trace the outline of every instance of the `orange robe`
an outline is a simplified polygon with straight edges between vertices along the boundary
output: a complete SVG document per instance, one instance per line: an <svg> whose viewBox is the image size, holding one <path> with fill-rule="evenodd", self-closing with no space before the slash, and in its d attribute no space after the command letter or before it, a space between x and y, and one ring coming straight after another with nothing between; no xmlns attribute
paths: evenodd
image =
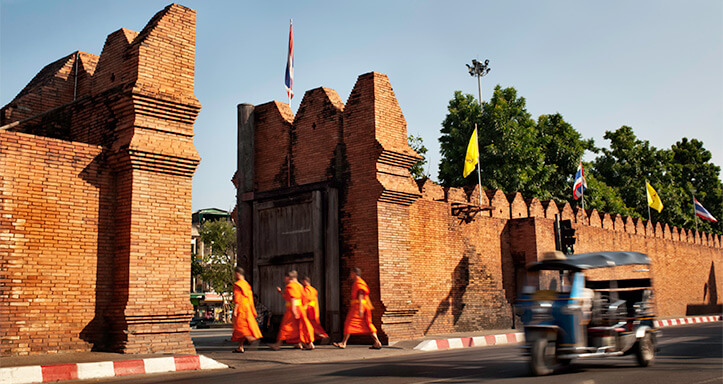
<svg viewBox="0 0 723 384"><path fill-rule="evenodd" d="M286 310L283 316L277 339L286 341L288 343L309 343L314 341L314 329L307 317L306 308L302 303L303 293L303 286L297 282L289 282L286 286L283 292L284 299L286 300ZM297 314L292 313L292 302L296 303Z"/></svg>
<svg viewBox="0 0 723 384"><path fill-rule="evenodd" d="M234 292L234 304L235 302L232 341L240 341L245 339L245 336L251 336L255 338L261 338L262 334L260 330L255 317L257 316L253 299L252 289L248 282L244 280L237 280L233 286Z"/></svg>
<svg viewBox="0 0 723 384"><path fill-rule="evenodd" d="M360 277L358 277L352 287L352 299L350 308L345 321L344 330L344 334L367 334L376 333L377 331L375 327L372 323L372 316L371 312L373 307L369 299L369 289L367 283ZM364 294L363 298L360 303L358 297L360 292ZM363 316L359 315L360 305L363 310Z"/></svg>
<svg viewBox="0 0 723 384"><path fill-rule="evenodd" d="M310 286L304 286L304 297L303 304L306 305L307 311L307 316L309 320L313 327L315 333L324 336L328 336L327 334L321 325L319 319L318 292L314 287Z"/></svg>

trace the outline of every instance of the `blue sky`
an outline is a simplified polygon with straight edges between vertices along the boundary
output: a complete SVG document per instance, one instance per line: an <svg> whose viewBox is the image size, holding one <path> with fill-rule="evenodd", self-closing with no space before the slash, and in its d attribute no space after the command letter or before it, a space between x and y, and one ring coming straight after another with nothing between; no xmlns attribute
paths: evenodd
<svg viewBox="0 0 723 384"><path fill-rule="evenodd" d="M423 137L435 177L440 125L447 112L446 107L456 89L477 95L477 85L464 66L474 58L489 59L491 71L482 81L483 98L488 99L495 84L514 87L527 101L527 109L534 116L559 112L585 137L595 139L597 146L604 146L603 133L630 124L637 136L662 149L685 137L702 140L718 166L723 160L723 1L388 1L289 1L245 2L188 0L179 3L197 10L196 95L203 107L195 125L195 144L202 158L193 182L193 210L210 207L232 209L236 193L230 181L236 166L236 104L245 103L259 104L272 100L287 100L283 85L289 18L294 18L295 50L295 92L291 107L295 111L305 91L322 85L336 90L345 102L358 75L375 70L388 75L407 121L408 133ZM138 31L169 2L150 0L109 1L105 0L0 0L0 104L7 105L42 67L76 50L100 54L106 36L122 27Z"/></svg>

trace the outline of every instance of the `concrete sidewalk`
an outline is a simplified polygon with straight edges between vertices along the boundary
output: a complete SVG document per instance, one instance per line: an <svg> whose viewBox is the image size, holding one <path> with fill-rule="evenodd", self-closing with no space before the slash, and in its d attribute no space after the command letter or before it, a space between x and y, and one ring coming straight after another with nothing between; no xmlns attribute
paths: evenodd
<svg viewBox="0 0 723 384"><path fill-rule="evenodd" d="M326 363L421 353L434 350L489 346L524 342L524 336L521 331L512 329L433 335L397 342L378 350L371 350L368 345L349 345L344 350L328 345L319 345L312 351L294 349L292 345L286 345L279 351L272 351L265 342L247 346L245 354L231 353L238 344L231 341L231 328L212 328L190 331L199 355L189 356L157 355L132 355L95 352L55 354L0 358L0 384L38 383L78 379L87 379L139 374L205 369L218 369L227 368L248 371L293 364ZM660 327L716 321L721 321L721 315L656 320L656 325Z"/></svg>

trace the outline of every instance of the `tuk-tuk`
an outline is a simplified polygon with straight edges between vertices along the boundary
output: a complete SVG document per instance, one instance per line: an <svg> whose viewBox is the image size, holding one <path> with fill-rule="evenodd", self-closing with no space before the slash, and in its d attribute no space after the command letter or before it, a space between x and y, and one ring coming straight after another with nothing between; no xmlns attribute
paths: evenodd
<svg viewBox="0 0 723 384"><path fill-rule="evenodd" d="M517 303L518 314L522 317L526 343L523 347L530 357L530 368L533 375L546 375L578 358L620 356L634 353L640 366L647 366L654 363L656 344L661 332L654 326L654 309L652 283L649 266L650 262L649 256L636 252L597 252L564 256L560 251L544 255L543 260L528 265L529 276L537 278L537 287L549 282L551 289L542 290L527 285ZM625 266L625 280L616 275L615 267ZM594 280L588 276L598 275Z"/></svg>

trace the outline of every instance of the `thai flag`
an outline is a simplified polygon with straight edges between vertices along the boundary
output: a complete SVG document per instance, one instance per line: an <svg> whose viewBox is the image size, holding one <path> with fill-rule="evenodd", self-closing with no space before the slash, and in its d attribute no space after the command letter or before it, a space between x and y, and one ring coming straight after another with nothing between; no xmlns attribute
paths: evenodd
<svg viewBox="0 0 723 384"><path fill-rule="evenodd" d="M582 164L580 161L575 178L573 189L573 196L575 200L579 199L583 195L585 190L587 187Z"/></svg>
<svg viewBox="0 0 723 384"><path fill-rule="evenodd" d="M697 201L694 197L695 214L702 219L711 221L712 222L717 222L717 219L704 208L701 203Z"/></svg>
<svg viewBox="0 0 723 384"><path fill-rule="evenodd" d="M285 76L285 86L289 100L293 99L293 82L294 74L293 43L293 24L290 19L290 26L289 41L287 61Z"/></svg>

